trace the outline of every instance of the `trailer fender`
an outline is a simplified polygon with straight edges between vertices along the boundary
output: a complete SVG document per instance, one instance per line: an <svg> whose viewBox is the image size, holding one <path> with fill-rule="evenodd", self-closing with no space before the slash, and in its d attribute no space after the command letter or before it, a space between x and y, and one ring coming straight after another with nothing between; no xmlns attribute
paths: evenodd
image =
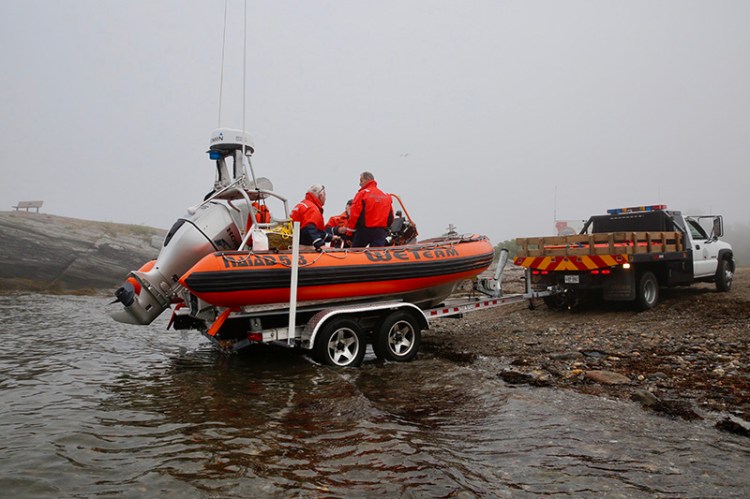
<svg viewBox="0 0 750 499"><path fill-rule="evenodd" d="M337 317L347 316L356 319L363 316L372 315L386 311L407 310L416 317L423 329L428 327L427 319L421 309L412 303L398 302L383 302L385 303L367 304L363 304L331 308L322 310L316 314L306 323L301 336L301 346L305 349L310 349L314 348L316 337L323 326L329 321Z"/></svg>

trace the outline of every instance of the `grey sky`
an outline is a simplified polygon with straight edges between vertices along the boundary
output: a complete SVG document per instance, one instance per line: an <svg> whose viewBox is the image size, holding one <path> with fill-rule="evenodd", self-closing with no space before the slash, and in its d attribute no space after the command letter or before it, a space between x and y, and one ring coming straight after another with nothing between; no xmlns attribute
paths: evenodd
<svg viewBox="0 0 750 499"><path fill-rule="evenodd" d="M494 240L552 233L554 218L584 218L612 207L661 202L679 210L724 213L728 224L750 221L746 203L750 182L750 2L744 1L376 1L248 1L247 129L256 139L255 173L268 177L293 206L312 182L327 185L326 216L336 214L357 190L359 172L371 169L384 190L401 194L423 237L440 235L451 222L462 232L486 233ZM4 98L0 122L0 209L7 210L19 200L44 199L46 212L81 218L167 227L212 188L214 166L205 153L210 132L218 126L218 102L224 1L4 1L0 5L0 92ZM230 0L222 127L242 126L242 0Z"/></svg>

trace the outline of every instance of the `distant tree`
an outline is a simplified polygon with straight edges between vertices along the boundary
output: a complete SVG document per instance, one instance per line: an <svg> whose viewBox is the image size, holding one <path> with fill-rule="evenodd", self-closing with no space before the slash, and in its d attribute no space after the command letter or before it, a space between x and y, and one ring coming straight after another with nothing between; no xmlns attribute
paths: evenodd
<svg viewBox="0 0 750 499"><path fill-rule="evenodd" d="M495 260L499 259L500 249L507 249L509 252L509 257L510 259L514 258L518 250L518 247L515 239L509 239L511 240L506 240L499 243L495 246Z"/></svg>

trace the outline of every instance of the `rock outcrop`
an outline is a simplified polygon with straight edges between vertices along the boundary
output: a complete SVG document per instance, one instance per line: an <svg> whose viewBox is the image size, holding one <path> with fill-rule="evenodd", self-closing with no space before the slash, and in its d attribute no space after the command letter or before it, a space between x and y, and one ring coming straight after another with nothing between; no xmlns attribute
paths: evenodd
<svg viewBox="0 0 750 499"><path fill-rule="evenodd" d="M166 231L151 227L84 220L51 215L13 211L0 213L0 290L13 290L78 291L86 289L112 289L119 285L131 270L137 269L146 262L157 257Z"/></svg>

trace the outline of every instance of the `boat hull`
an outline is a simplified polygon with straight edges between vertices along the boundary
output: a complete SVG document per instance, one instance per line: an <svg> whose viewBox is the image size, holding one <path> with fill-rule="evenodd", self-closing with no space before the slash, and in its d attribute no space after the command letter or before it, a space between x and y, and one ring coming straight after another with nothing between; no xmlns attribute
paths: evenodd
<svg viewBox="0 0 750 499"><path fill-rule="evenodd" d="M354 298L399 299L427 307L437 304L452 292L455 285L486 270L492 262L493 249L488 239L480 235L453 239L440 238L406 246L366 249L328 249L324 252L300 251L297 302L328 300L349 300ZM216 252L203 258L180 279L180 283L202 300L219 307L235 307L288 302L290 298L291 252L232 252Z"/></svg>

